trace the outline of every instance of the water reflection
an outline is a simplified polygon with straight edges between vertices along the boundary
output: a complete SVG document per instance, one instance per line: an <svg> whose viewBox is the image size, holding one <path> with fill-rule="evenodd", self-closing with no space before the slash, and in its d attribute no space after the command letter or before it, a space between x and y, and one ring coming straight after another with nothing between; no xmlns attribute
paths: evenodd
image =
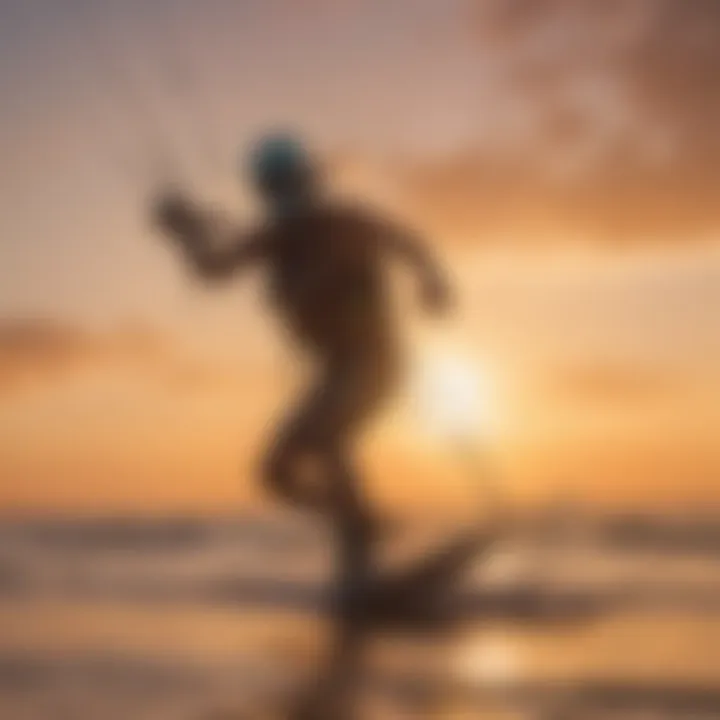
<svg viewBox="0 0 720 720"><path fill-rule="evenodd" d="M149 528L123 532L54 523L49 530L36 523L0 523L0 717L14 720L146 718L172 720L230 711L233 718L257 718L286 701L305 682L322 655L328 632L322 603L326 597L329 560L323 538L306 527L289 530L283 522L204 521L171 532ZM504 712L519 717L619 718L624 717L720 717L720 556L709 555L706 542L694 553L683 539L684 551L663 555L654 547L621 547L598 538L581 546L563 541L538 563L538 535L507 540L488 564L473 569L460 593L470 611L464 624L447 637L419 638L388 634L377 639L363 692L377 717L422 717ZM590 598L585 611L572 619L567 598Z"/></svg>

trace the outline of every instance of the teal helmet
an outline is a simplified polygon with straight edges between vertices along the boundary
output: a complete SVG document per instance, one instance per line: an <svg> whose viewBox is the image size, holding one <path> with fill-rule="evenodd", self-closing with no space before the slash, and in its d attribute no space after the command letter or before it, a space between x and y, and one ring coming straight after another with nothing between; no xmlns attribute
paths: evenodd
<svg viewBox="0 0 720 720"><path fill-rule="evenodd" d="M250 171L254 184L263 195L271 199L283 200L292 197L303 196L312 191L317 179L317 170L302 142L288 134L274 134L261 139L253 149L250 161Z"/></svg>

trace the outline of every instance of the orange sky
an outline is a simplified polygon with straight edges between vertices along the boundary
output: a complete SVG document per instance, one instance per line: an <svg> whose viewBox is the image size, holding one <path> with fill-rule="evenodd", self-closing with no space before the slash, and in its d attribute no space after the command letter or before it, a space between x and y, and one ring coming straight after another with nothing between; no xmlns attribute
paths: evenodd
<svg viewBox="0 0 720 720"><path fill-rule="evenodd" d="M226 509L255 497L254 463L271 421L298 384L292 362L258 308L259 283L207 293L190 281L144 221L148 195L168 173L206 200L222 203L243 221L253 216L252 202L234 174L237 154L261 129L278 125L298 128L326 159L338 187L376 202L424 230L457 279L461 313L443 333L413 320L409 327L437 346L448 335L471 356L494 396L482 433L518 497L567 493L599 500L673 503L718 501L720 366L720 247L718 236L720 92L712 74L720 65L714 8L699 2L643 4L621 1L599 14L597 2L552 0L507 4L466 0L325 3L270 0L241 3L172 1L87 3L13 0L0 4L0 87L3 93L0 241L0 507L58 509ZM426 441L408 411L385 419L365 450L373 491L389 500L440 498L450 505L463 495L461 474L441 446Z"/></svg>

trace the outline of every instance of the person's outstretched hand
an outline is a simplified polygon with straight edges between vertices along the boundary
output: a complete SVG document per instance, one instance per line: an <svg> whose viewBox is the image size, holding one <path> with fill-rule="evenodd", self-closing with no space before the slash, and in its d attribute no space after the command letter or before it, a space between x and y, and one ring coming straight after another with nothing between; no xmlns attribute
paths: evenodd
<svg viewBox="0 0 720 720"><path fill-rule="evenodd" d="M171 192L159 196L152 205L152 223L165 234L180 242L187 242L193 239L201 231L202 219L200 212L188 198L178 192Z"/></svg>

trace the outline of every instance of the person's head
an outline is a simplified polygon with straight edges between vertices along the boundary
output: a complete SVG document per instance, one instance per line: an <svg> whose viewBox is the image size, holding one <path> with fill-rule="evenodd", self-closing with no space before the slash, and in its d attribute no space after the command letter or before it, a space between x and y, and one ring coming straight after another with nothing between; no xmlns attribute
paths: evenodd
<svg viewBox="0 0 720 720"><path fill-rule="evenodd" d="M319 169L301 141L288 134L273 134L263 138L256 144L251 153L250 164L250 172L254 186L264 201L273 208L294 205L314 198L319 191L320 181Z"/></svg>

